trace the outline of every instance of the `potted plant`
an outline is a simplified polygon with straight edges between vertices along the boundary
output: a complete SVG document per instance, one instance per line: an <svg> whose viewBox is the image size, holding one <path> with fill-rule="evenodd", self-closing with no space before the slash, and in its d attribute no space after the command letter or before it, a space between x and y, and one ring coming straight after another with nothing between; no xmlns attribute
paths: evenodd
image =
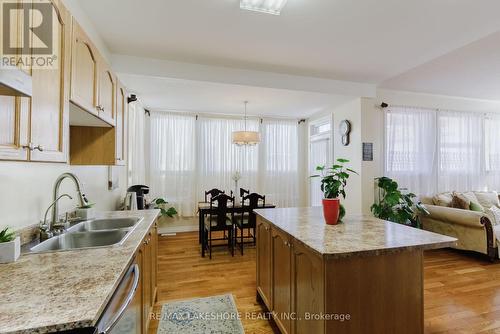
<svg viewBox="0 0 500 334"><path fill-rule="evenodd" d="M154 205L154 209L160 209L162 217L163 216L167 216L171 218L178 213L174 207L167 208L166 204L168 204L168 202L163 198L156 198L152 200L152 204Z"/></svg>
<svg viewBox="0 0 500 334"><path fill-rule="evenodd" d="M15 235L15 232L11 231L8 227L0 231L0 263L6 263L15 262L19 258L21 245L20 244L20 237Z"/></svg>
<svg viewBox="0 0 500 334"><path fill-rule="evenodd" d="M371 205L371 210L375 217L397 223L419 228L421 227L420 219L420 215L425 214L429 214L429 212L423 204L419 202L415 202L416 195L412 193L403 193L403 189L399 189L397 182L387 177L381 177L376 179L378 188L378 202Z"/></svg>
<svg viewBox="0 0 500 334"><path fill-rule="evenodd" d="M345 189L348 179L351 174L358 174L357 172L344 166L344 164L349 162L349 160L340 158L336 162L332 167L327 168L324 166L317 166L315 169L321 173L310 177L321 177L321 190L325 196L322 201L324 217L327 224L332 225L336 224L342 219L345 214L345 210L340 201L341 194L345 200L346 194Z"/></svg>

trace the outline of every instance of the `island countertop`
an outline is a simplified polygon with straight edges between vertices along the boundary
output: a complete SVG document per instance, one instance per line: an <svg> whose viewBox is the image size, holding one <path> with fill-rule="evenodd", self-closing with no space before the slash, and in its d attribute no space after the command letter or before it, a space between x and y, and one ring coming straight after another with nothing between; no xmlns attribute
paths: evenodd
<svg viewBox="0 0 500 334"><path fill-rule="evenodd" d="M257 215L310 248L322 255L328 257L347 257L352 256L375 255L386 253L413 250L423 250L455 246L457 239L450 237L382 220L366 215L347 215L342 222L336 225L326 225L321 207L258 209L254 211Z"/></svg>
<svg viewBox="0 0 500 334"><path fill-rule="evenodd" d="M121 211L100 213L97 218L115 218L132 217L143 218L122 245L98 248L32 254L23 254L18 261L8 264L0 264L0 333L45 333L94 326L114 292L144 238L159 214L159 210L145 210L141 211Z"/></svg>

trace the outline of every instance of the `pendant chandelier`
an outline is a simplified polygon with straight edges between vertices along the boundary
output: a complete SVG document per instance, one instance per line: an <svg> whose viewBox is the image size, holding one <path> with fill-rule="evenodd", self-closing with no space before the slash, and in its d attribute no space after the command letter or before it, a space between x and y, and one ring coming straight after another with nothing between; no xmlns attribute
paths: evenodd
<svg viewBox="0 0 500 334"><path fill-rule="evenodd" d="M259 132L255 131L247 131L247 107L248 101L244 101L245 108L244 125L244 131L234 131L232 134L232 138L233 144L235 144L239 146L253 146L259 143L260 141L260 136Z"/></svg>

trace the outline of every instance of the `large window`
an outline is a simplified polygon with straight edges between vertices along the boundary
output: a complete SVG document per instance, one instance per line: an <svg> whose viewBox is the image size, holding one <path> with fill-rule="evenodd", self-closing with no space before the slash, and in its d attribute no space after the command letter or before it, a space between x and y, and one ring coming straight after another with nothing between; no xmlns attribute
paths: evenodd
<svg viewBox="0 0 500 334"><path fill-rule="evenodd" d="M196 116L162 112L151 112L150 149L151 160L149 174L152 196L166 197L178 210L182 216L194 216L197 202L203 200L205 190L214 188L223 189L228 193L234 189L233 175L237 170L241 175L238 186L266 195L266 201L282 206L297 206L299 194L298 188L299 134L297 120L247 120L247 129L261 132L262 141L259 145L250 147L232 145L232 132L244 129L244 122L240 119L225 117Z"/></svg>
<svg viewBox="0 0 500 334"><path fill-rule="evenodd" d="M491 189L499 190L499 184L496 179L494 170L499 154L494 143L498 136L499 117L495 115L487 115L476 112L462 112L406 107L391 107L386 110L385 117L386 130L385 141L385 175L396 179L401 186L421 195L425 195L443 191L456 191Z"/></svg>

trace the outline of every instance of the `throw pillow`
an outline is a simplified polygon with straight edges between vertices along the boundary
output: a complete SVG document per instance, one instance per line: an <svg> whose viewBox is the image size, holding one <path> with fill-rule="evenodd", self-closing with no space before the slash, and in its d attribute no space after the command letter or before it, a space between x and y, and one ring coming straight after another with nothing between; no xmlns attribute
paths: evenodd
<svg viewBox="0 0 500 334"><path fill-rule="evenodd" d="M465 193L454 192L453 194L458 197L465 201L467 204L466 210L467 208L467 211L470 207L470 203L472 202L479 206L483 212L484 210L484 209L480 204L477 198L473 192L463 192Z"/></svg>
<svg viewBox="0 0 500 334"><path fill-rule="evenodd" d="M473 202L471 202L469 208L472 211L480 212L484 212L483 207Z"/></svg>
<svg viewBox="0 0 500 334"><path fill-rule="evenodd" d="M487 192L474 192L475 195L478 200L479 203L485 208L489 208L493 206L500 206L500 202L498 197L498 193L495 191L489 191Z"/></svg>
<svg viewBox="0 0 500 334"><path fill-rule="evenodd" d="M440 193L433 196L432 200L433 204L439 206L450 207L452 202L453 196L454 195L450 192L446 192L444 193Z"/></svg>
<svg viewBox="0 0 500 334"><path fill-rule="evenodd" d="M470 204L471 203L462 198L456 195L453 195L451 205L452 208L462 209L465 210L469 210Z"/></svg>

